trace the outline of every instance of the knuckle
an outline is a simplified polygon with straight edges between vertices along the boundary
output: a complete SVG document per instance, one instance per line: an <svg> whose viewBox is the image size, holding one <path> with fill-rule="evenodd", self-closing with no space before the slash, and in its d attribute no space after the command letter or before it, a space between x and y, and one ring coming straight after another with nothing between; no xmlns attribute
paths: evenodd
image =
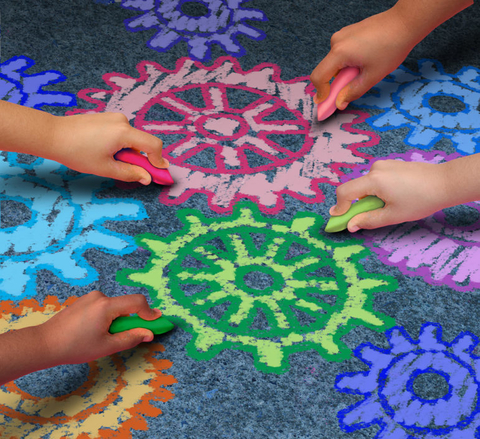
<svg viewBox="0 0 480 439"><path fill-rule="evenodd" d="M348 188L347 188L344 183L343 185L338 186L336 190L337 198L343 199L346 196Z"/></svg>
<svg viewBox="0 0 480 439"><path fill-rule="evenodd" d="M94 300L101 300L101 299L106 297L103 293L97 290L94 290L87 294Z"/></svg>
<svg viewBox="0 0 480 439"><path fill-rule="evenodd" d="M129 123L129 121L127 117L122 113L114 112L110 112L112 113L106 113L110 115L110 117L113 121L125 123Z"/></svg>
<svg viewBox="0 0 480 439"><path fill-rule="evenodd" d="M131 297L134 304L137 308L142 308L149 305L148 304L147 301L144 295L140 294L133 294Z"/></svg>
<svg viewBox="0 0 480 439"><path fill-rule="evenodd" d="M377 161L371 166L370 171L369 173L370 177L374 177L381 173L386 169L387 165L386 161L382 160L378 161Z"/></svg>
<svg viewBox="0 0 480 439"><path fill-rule="evenodd" d="M332 50L342 38L342 34L341 30L337 31L338 32L333 33L330 39L330 43L332 48Z"/></svg>

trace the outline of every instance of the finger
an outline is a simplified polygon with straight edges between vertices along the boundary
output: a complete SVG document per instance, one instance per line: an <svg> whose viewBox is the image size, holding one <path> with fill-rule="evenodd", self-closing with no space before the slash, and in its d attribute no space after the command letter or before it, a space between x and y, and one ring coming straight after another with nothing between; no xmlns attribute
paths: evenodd
<svg viewBox="0 0 480 439"><path fill-rule="evenodd" d="M154 337L153 332L143 328L137 328L111 335L109 339L110 349L112 353L130 349L135 347L139 344L143 342L149 342L153 341Z"/></svg>
<svg viewBox="0 0 480 439"><path fill-rule="evenodd" d="M371 186L367 175L345 183L338 187L336 192L337 196L337 204L331 207L329 213L333 216L342 215L348 211L353 201L363 198L368 195L375 195L371 189Z"/></svg>
<svg viewBox="0 0 480 439"><path fill-rule="evenodd" d="M146 132L133 128L130 132L126 140L130 148L145 152L148 156L148 158L152 165L158 168L168 168L169 164L167 160L162 157L163 144L162 140Z"/></svg>
<svg viewBox="0 0 480 439"><path fill-rule="evenodd" d="M354 217L349 221L348 226L348 230L353 233L361 229L374 229L397 223L402 221L395 221L395 215L392 216L392 209L387 206L386 207L359 214Z"/></svg>
<svg viewBox="0 0 480 439"><path fill-rule="evenodd" d="M93 290L88 293L82 296L77 300L73 303L84 302L93 302L105 297L106 297L105 294L98 290Z"/></svg>
<svg viewBox="0 0 480 439"><path fill-rule="evenodd" d="M317 104L321 102L326 99L329 95L330 91L330 82L333 77L337 75L341 68L333 57L329 53L317 66L312 73L310 78L312 83L315 87L317 91L316 95L314 97L314 102Z"/></svg>
<svg viewBox="0 0 480 439"><path fill-rule="evenodd" d="M113 178L116 180L126 181L128 182L133 181L137 181L144 185L149 185L152 181L152 177L148 171L144 168L140 166L133 165L111 157L108 160L108 170L98 174L109 178Z"/></svg>
<svg viewBox="0 0 480 439"><path fill-rule="evenodd" d="M144 185L149 185L152 180L151 174L142 167L123 162L119 160L112 159L111 168L111 173L108 177L127 182L138 182Z"/></svg>
<svg viewBox="0 0 480 439"><path fill-rule="evenodd" d="M159 317L161 313L158 309L151 309L145 297L141 294L132 294L130 295L120 296L111 298L110 311L114 319L120 316L124 316L132 314L138 314L142 318L148 320L153 320Z"/></svg>
<svg viewBox="0 0 480 439"><path fill-rule="evenodd" d="M361 97L366 93L382 79L382 77L372 77L365 68L363 69L357 77L348 84L338 93L336 101L336 105L339 110L343 110L347 107L349 103Z"/></svg>

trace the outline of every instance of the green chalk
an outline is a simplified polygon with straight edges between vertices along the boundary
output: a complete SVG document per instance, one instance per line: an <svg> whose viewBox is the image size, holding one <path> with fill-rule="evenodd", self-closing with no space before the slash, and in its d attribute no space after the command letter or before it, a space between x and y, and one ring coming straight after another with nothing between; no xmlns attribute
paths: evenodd
<svg viewBox="0 0 480 439"><path fill-rule="evenodd" d="M155 334L162 334L167 332L173 329L174 325L164 317L160 317L157 319L152 321L148 321L141 318L137 315L131 316L123 316L118 318L113 321L110 327L110 333L114 334L136 328L143 328L147 329L151 331Z"/></svg>
<svg viewBox="0 0 480 439"><path fill-rule="evenodd" d="M344 214L339 216L332 216L328 222L325 228L325 232L331 233L338 232L346 229L349 221L355 216L361 213L370 211L381 208L385 205L384 201L379 198L375 196L368 196L352 204L348 211Z"/></svg>

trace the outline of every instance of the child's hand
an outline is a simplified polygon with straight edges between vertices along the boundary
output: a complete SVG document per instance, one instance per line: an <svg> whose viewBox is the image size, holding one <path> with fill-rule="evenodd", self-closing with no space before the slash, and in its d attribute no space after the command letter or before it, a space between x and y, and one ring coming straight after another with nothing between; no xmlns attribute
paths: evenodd
<svg viewBox="0 0 480 439"><path fill-rule="evenodd" d="M51 355L51 363L55 365L64 364L76 364L86 362L124 350L132 348L142 342L148 342L153 340L153 333L146 329L138 328L115 334L109 334L109 328L113 320L118 317L136 313L142 318L148 320L154 320L162 315L160 311L150 308L144 296L139 294L110 298L98 291L92 291L75 302L38 327L48 348L47 355Z"/></svg>
<svg viewBox="0 0 480 439"><path fill-rule="evenodd" d="M361 70L357 77L341 90L336 99L336 107L341 110L345 109L350 102L360 97L400 65L417 42L412 40L412 31L408 29L404 22L394 9L384 12L343 28L331 37L331 50L311 74L311 80L317 91L314 101L318 104L327 98L330 90L330 79L345 67L357 67Z"/></svg>
<svg viewBox="0 0 480 439"><path fill-rule="evenodd" d="M100 113L96 114L84 114L61 117L55 117L52 146L49 150L48 157L63 164L72 169L84 173L88 173L129 182L138 181L147 186L151 181L151 175L143 168L115 160L114 155L123 148L130 148L145 152L153 165L157 167L168 167L168 162L162 158L162 141L156 137L152 135L134 128L130 125L127 118L122 113Z"/></svg>
<svg viewBox="0 0 480 439"><path fill-rule="evenodd" d="M445 174L446 169L445 165L389 160L375 162L367 175L343 184L337 188L337 204L330 209L330 214L334 216L341 215L348 211L352 201L372 194L383 200L386 205L382 208L360 214L352 218L348 224L348 230L353 233L360 229L371 229L394 224L421 219L449 205L449 201L446 196L448 183Z"/></svg>

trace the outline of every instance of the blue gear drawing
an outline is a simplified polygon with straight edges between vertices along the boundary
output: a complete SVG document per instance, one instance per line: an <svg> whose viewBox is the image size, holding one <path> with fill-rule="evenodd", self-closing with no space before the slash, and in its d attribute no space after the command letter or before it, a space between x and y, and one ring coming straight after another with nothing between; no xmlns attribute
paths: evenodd
<svg viewBox="0 0 480 439"><path fill-rule="evenodd" d="M251 8L242 8L241 5L249 0L123 0L121 5L125 8L143 12L144 14L125 21L126 28L133 32L150 29L156 29L157 33L148 41L147 46L159 52L165 52L182 41L187 42L190 57L198 61L206 61L211 59L211 44L218 44L230 55L238 57L245 55L246 51L237 41L237 36L241 34L259 42L265 38L265 33L246 24L245 20L267 21L265 14L261 11ZM187 4L196 4L204 10L199 16L189 15L181 9Z"/></svg>
<svg viewBox="0 0 480 439"><path fill-rule="evenodd" d="M41 159L29 164L22 164L18 162L16 154L8 154L0 164L0 202L19 203L30 212L30 217L24 223L2 228L0 235L0 299L18 299L35 295L36 274L39 270L46 269L52 272L63 281L73 285L86 285L98 279L98 273L83 257L84 252L92 247L107 253L118 255L130 253L137 248L133 238L110 230L103 226L106 221L140 220L147 217L145 210L140 202L130 199L98 199L96 193L114 183L110 180L88 175L73 176L66 173L67 168L53 161Z"/></svg>
<svg viewBox="0 0 480 439"><path fill-rule="evenodd" d="M480 70L473 67L462 68L456 75L446 73L438 61L422 59L419 63L419 74L401 66L372 89L372 93L366 95L354 102L355 106L383 110L380 114L370 117L367 121L370 125L382 131L405 127L410 130L404 142L411 146L425 149L433 147L441 139L450 139L457 151L463 154L472 154L480 151L480 127L478 123L480 116L479 104L480 100ZM451 112L442 111L431 104L440 98L455 103Z"/></svg>
<svg viewBox="0 0 480 439"><path fill-rule="evenodd" d="M49 85L58 83L63 81L67 78L58 71L51 70L34 74L27 74L26 71L36 64L32 59L22 56L16 56L0 64L0 99L14 103L34 108L39 109L45 105L54 106L72 106L76 105L76 99L75 95L69 93L53 91L44 91L43 87Z"/></svg>
<svg viewBox="0 0 480 439"><path fill-rule="evenodd" d="M367 365L368 371L343 373L337 376L335 387L340 392L363 396L362 400L342 410L337 414L342 430L352 432L376 425L380 428L375 439L431 439L435 438L478 439L480 435L480 384L478 375L480 368L480 358L472 352L480 341L476 336L468 332L462 332L452 343L442 342L442 329L439 324L427 323L421 327L418 341L412 340L403 327L395 327L385 332L391 349L381 349L369 343L362 344L354 352L355 356ZM429 397L416 390L414 382L419 377L427 378L433 375L444 382L445 388L442 396Z"/></svg>

